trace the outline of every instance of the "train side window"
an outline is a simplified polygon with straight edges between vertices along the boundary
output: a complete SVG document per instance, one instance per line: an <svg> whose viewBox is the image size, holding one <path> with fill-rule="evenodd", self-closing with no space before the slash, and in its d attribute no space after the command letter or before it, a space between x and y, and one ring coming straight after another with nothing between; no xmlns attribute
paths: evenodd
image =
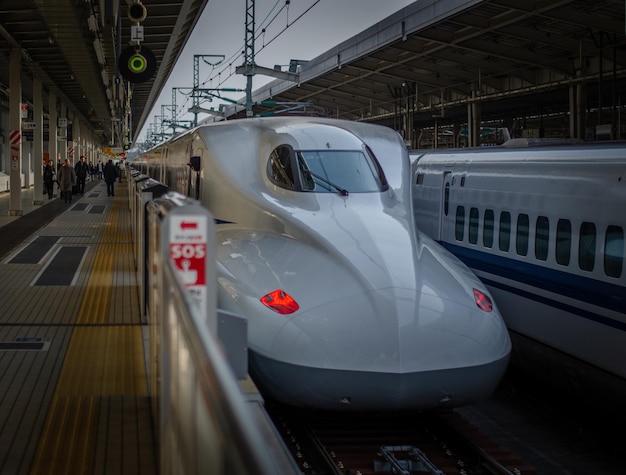
<svg viewBox="0 0 626 475"><path fill-rule="evenodd" d="M539 260L546 261L547 259L549 247L549 219L544 216L538 216L536 221L535 244L535 257Z"/></svg>
<svg viewBox="0 0 626 475"><path fill-rule="evenodd" d="M593 271L594 267L596 250L596 228L594 224L589 222L582 222L580 228L578 256L580 270Z"/></svg>
<svg viewBox="0 0 626 475"><path fill-rule="evenodd" d="M483 244L486 248L490 248L493 246L494 234L494 212L490 209L486 209L484 213L483 232Z"/></svg>
<svg viewBox="0 0 626 475"><path fill-rule="evenodd" d="M624 233L622 228L618 226L608 226L606 231L604 255L604 261L605 275L618 278L621 277L624 257Z"/></svg>
<svg viewBox="0 0 626 475"><path fill-rule="evenodd" d="M450 187L450 183L446 181L445 185L444 196L444 215L447 216L449 212L449 207Z"/></svg>
<svg viewBox="0 0 626 475"><path fill-rule="evenodd" d="M571 224L569 220L565 219L561 219L557 222L556 243L556 260L558 264L566 266L569 265L571 250Z"/></svg>
<svg viewBox="0 0 626 475"><path fill-rule="evenodd" d="M465 211L463 206L458 206L456 212L455 237L457 241L463 241L464 237Z"/></svg>
<svg viewBox="0 0 626 475"><path fill-rule="evenodd" d="M518 255L526 256L528 251L529 225L529 218L527 214L519 214L517 219L516 236L516 251Z"/></svg>
<svg viewBox="0 0 626 475"><path fill-rule="evenodd" d="M508 252L510 247L510 241L511 219L510 212L504 211L500 215L499 238L499 249L504 252Z"/></svg>
<svg viewBox="0 0 626 475"><path fill-rule="evenodd" d="M289 146L283 145L277 147L271 152L267 167L267 174L271 181L282 188L290 190L296 190L296 185L293 168L293 149Z"/></svg>
<svg viewBox="0 0 626 475"><path fill-rule="evenodd" d="M469 231L468 238L469 242L473 244L477 244L478 240L479 218L479 211L476 207L471 207L469 215Z"/></svg>
<svg viewBox="0 0 626 475"><path fill-rule="evenodd" d="M424 178L424 174L422 173L418 173L416 177L416 185L420 185L423 184Z"/></svg>

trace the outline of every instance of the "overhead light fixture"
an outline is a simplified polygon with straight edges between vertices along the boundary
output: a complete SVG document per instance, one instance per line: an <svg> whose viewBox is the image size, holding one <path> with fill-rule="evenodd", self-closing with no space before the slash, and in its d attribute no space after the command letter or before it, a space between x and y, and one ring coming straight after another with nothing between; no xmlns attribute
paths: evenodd
<svg viewBox="0 0 626 475"><path fill-rule="evenodd" d="M87 22L88 24L89 30L94 33L98 31L98 26L97 21L95 17L92 12L88 18Z"/></svg>
<svg viewBox="0 0 626 475"><path fill-rule="evenodd" d="M104 54L102 44L99 38L96 38L93 42L93 44L96 54L99 63L104 66L106 63Z"/></svg>

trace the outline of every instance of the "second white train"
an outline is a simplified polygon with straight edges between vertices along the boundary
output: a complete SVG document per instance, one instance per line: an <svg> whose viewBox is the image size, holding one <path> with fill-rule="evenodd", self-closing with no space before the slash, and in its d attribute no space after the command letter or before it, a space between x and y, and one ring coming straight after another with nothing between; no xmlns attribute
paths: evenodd
<svg viewBox="0 0 626 475"><path fill-rule="evenodd" d="M412 185L416 226L460 258L479 276L492 292L510 332L513 344L512 360L514 364L566 390L567 397L574 395L621 410L626 395L626 283L624 231L626 227L626 143L532 145L523 140L515 140L503 147L412 152Z"/></svg>

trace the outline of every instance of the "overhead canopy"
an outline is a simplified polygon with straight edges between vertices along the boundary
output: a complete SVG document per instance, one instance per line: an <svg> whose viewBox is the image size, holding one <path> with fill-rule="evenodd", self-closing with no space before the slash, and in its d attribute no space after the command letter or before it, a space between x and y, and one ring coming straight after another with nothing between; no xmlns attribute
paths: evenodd
<svg viewBox="0 0 626 475"><path fill-rule="evenodd" d="M275 80L253 92L254 115L285 111L315 113L357 120L368 120L403 128L432 126L433 122L462 121L468 116L468 104L480 103L482 117L506 120L519 113L544 117L569 111L572 106L600 111L593 119L598 123L609 122L624 99L620 97L626 75L626 47L623 0L548 0L536 1L500 0L419 0L347 41L308 62L294 62L294 71L300 71L298 80ZM24 97L32 97L27 88L32 75L43 80L44 88L54 92L106 142L110 140L112 119L121 120L124 106L118 102L115 80L118 76L116 58L130 43L131 21L127 16L129 0L106 0L3 0L0 5L0 84L8 84L8 54L15 46L22 50ZM134 142L145 123L208 0L146 0L143 45L154 52L158 66L152 79L132 85L131 134ZM239 106L225 109L227 118L245 117L244 99ZM398 125L408 110L415 123Z"/></svg>
<svg viewBox="0 0 626 475"><path fill-rule="evenodd" d="M619 101L618 93L626 75L626 49L624 3L620 0L554 0L532 1L506 0L479 1L455 0L422 0L412 4L352 38L308 62L300 62L298 81L276 80L253 92L254 115L276 113L294 107L294 103L309 104L300 110L356 120L367 120L393 124L404 111L412 110L415 127L431 126L434 122L466 120L470 102L480 102L483 117L508 118L521 113L549 116L553 113L567 111L575 101L569 94L572 85L586 86L583 98L590 107L608 110ZM245 100L236 107L228 108L226 116L243 118Z"/></svg>
<svg viewBox="0 0 626 475"><path fill-rule="evenodd" d="M84 120L103 143L110 143L112 120L120 120L125 112L116 86L118 54L129 46L132 23L128 16L128 5L135 2L120 0L3 0L0 4L0 84L8 84L8 59L11 48L22 49L23 95L27 98L33 98L29 89L32 77L42 79L44 90L54 92L68 107L69 111ZM147 118L208 0L152 0L144 2L148 16L142 22L144 39L140 44L154 52L157 63L156 73L146 82L132 84L130 131L134 139L148 119Z"/></svg>

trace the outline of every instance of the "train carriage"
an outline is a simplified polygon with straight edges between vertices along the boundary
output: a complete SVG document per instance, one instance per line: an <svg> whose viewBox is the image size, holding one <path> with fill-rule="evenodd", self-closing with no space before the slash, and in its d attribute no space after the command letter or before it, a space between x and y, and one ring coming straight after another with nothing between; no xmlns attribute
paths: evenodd
<svg viewBox="0 0 626 475"><path fill-rule="evenodd" d="M521 147L518 139L502 147L411 152L413 205L416 226L460 258L480 277L492 293L509 328L513 344L512 364L595 401L623 400L626 394L626 273L624 268L626 216L626 143L566 144L540 142Z"/></svg>
<svg viewBox="0 0 626 475"><path fill-rule="evenodd" d="M280 117L231 121L198 127L160 146L158 177L171 189L198 198L216 219L218 305L248 318L249 369L257 384L274 398L293 405L342 410L386 410L464 405L486 398L497 386L507 367L510 350L508 333L485 285L455 257L413 227L410 193L408 152L399 135L386 127L331 119ZM153 163L144 166L156 174Z"/></svg>

